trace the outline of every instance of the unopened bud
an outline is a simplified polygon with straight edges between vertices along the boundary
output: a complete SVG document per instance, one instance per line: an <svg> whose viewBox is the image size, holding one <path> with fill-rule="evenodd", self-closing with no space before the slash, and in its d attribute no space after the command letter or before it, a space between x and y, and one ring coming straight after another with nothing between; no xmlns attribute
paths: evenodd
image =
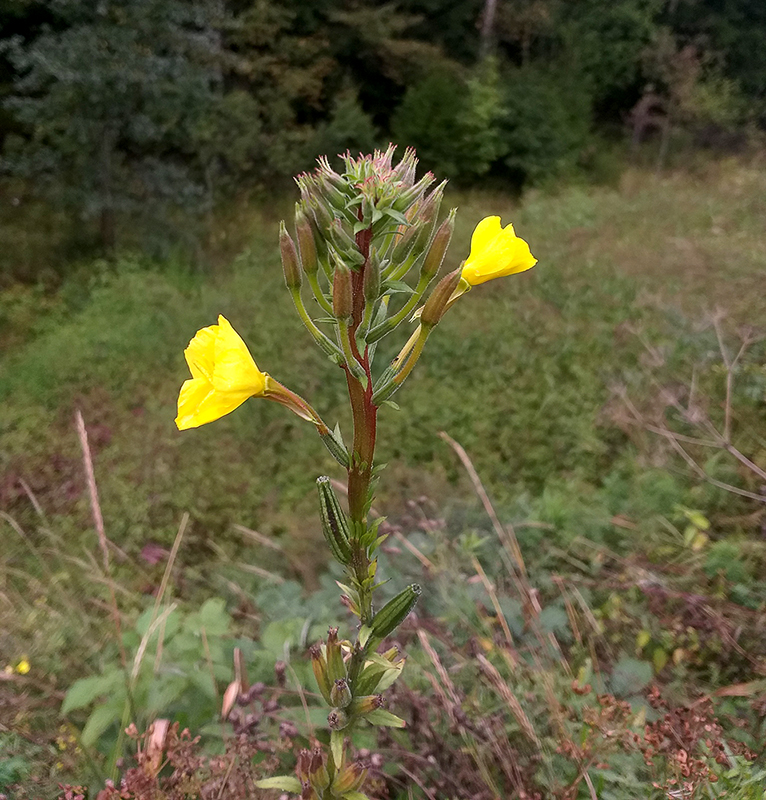
<svg viewBox="0 0 766 800"><path fill-rule="evenodd" d="M312 663L312 667L317 683L319 689L323 697L328 704L331 704L330 696L330 692L332 685L328 673L328 666L326 657L320 644L315 644L310 648L310 652Z"/></svg>
<svg viewBox="0 0 766 800"><path fill-rule="evenodd" d="M341 730L349 724L349 718L345 711L341 709L334 709L329 713L327 718L329 727L333 730Z"/></svg>
<svg viewBox="0 0 766 800"><path fill-rule="evenodd" d="M332 222L329 227L329 233L332 241L338 251L346 255L353 254L359 254L355 241L345 229L341 220L336 218Z"/></svg>
<svg viewBox="0 0 766 800"><path fill-rule="evenodd" d="M286 284L289 289L300 288L302 282L301 271L297 251L295 245L286 228L283 220L280 224L280 248L282 263Z"/></svg>
<svg viewBox="0 0 766 800"><path fill-rule="evenodd" d="M301 263L304 271L308 274L316 273L318 269L317 249L313 231L310 222L300 207L298 205L295 216L296 232Z"/></svg>
<svg viewBox="0 0 766 800"><path fill-rule="evenodd" d="M446 185L446 181L441 182L424 200L418 211L418 218L426 222L430 222L436 218L442 201L444 189Z"/></svg>
<svg viewBox="0 0 766 800"><path fill-rule="evenodd" d="M409 253L413 246L417 236L425 225L413 223L409 225L399 239L395 246L391 256L391 261L395 264L403 262Z"/></svg>
<svg viewBox="0 0 766 800"><path fill-rule="evenodd" d="M353 298L352 277L351 272L346 265L338 261L334 272L332 289L333 313L336 318L342 320L348 319L352 316L353 310Z"/></svg>
<svg viewBox="0 0 766 800"><path fill-rule="evenodd" d="M329 230L333 222L334 216L321 201L312 198L309 204L311 210L319 231L323 239L327 238L329 234Z"/></svg>
<svg viewBox="0 0 766 800"><path fill-rule="evenodd" d="M461 267L444 277L433 290L424 307L420 317L420 323L424 326L435 326L441 319L447 307L449 300L460 281L461 275Z"/></svg>
<svg viewBox="0 0 766 800"><path fill-rule="evenodd" d="M430 279L437 275L444 259L453 234L456 209L452 209L450 213L437 230L431 243L431 245L424 259L421 269L421 275Z"/></svg>
<svg viewBox="0 0 766 800"><path fill-rule="evenodd" d="M330 696L332 705L337 708L346 708L352 702L352 694L347 679L339 679L334 682L331 688Z"/></svg>

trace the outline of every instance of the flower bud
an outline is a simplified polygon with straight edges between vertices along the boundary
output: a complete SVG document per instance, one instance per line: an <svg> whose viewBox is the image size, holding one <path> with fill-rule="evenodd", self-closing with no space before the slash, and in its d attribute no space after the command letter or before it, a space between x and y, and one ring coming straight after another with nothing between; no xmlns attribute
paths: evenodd
<svg viewBox="0 0 766 800"><path fill-rule="evenodd" d="M435 234L430 247L424 259L421 269L421 275L430 279L437 275L444 259L454 230L454 224L456 209L452 209Z"/></svg>
<svg viewBox="0 0 766 800"><path fill-rule="evenodd" d="M362 762L357 761L346 765L341 769L333 783L332 790L338 797L345 793L358 790L363 784L368 772L366 765Z"/></svg>
<svg viewBox="0 0 766 800"><path fill-rule="evenodd" d="M312 667L317 683L319 689L323 697L328 704L331 704L330 695L332 683L329 677L327 660L321 644L315 644L310 648L310 652L312 663Z"/></svg>
<svg viewBox="0 0 766 800"><path fill-rule="evenodd" d="M280 248L282 263L286 284L289 289L300 288L302 281L301 273L298 256L295 245L286 228L284 221L280 222Z"/></svg>
<svg viewBox="0 0 766 800"><path fill-rule="evenodd" d="M340 320L347 320L353 315L353 296L352 277L351 272L347 266L340 261L336 261L336 266L333 278L332 297L333 313L336 318Z"/></svg>
<svg viewBox="0 0 766 800"><path fill-rule="evenodd" d="M329 234L333 244L340 253L356 257L361 255L354 240L345 229L341 220L336 218L334 219L329 227Z"/></svg>
<svg viewBox="0 0 766 800"><path fill-rule="evenodd" d="M370 624L374 636L382 639L392 633L404 620L409 614L421 593L420 585L413 584L398 594L377 612Z"/></svg>
<svg viewBox="0 0 766 800"><path fill-rule="evenodd" d="M401 263L405 260L413 246L417 236L425 225L414 223L406 228L394 247L391 257L392 262L395 264Z"/></svg>
<svg viewBox="0 0 766 800"><path fill-rule="evenodd" d="M330 696L331 704L337 708L345 708L352 702L352 696L347 679L342 678L335 681L331 688Z"/></svg>
<svg viewBox="0 0 766 800"><path fill-rule="evenodd" d="M323 239L328 239L329 231L335 217L322 202L314 198L309 201L309 206L316 222L319 233Z"/></svg>
<svg viewBox="0 0 766 800"><path fill-rule="evenodd" d="M437 217L443 196L444 189L446 185L446 181L442 181L424 200L418 211L418 218L426 222L430 222Z"/></svg>
<svg viewBox="0 0 766 800"><path fill-rule="evenodd" d="M318 268L317 250L314 235L309 221L300 206L296 206L295 220L297 237L301 263L304 271L309 275L317 272Z"/></svg>
<svg viewBox="0 0 766 800"><path fill-rule="evenodd" d="M449 300L460 281L461 275L461 267L444 277L433 290L421 312L420 321L421 325L426 326L435 326L441 319L447 307Z"/></svg>
<svg viewBox="0 0 766 800"><path fill-rule="evenodd" d="M349 723L349 718L345 711L341 709L333 709L328 715L327 719L329 727L333 730L343 730Z"/></svg>

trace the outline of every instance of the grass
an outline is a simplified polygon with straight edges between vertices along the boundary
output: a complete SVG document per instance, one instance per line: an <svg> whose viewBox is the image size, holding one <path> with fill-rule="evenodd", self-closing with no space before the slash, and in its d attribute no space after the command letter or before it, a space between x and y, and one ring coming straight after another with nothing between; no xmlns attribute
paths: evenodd
<svg viewBox="0 0 766 800"><path fill-rule="evenodd" d="M645 628L651 637L638 654L680 692L750 680L753 665L744 657L715 654L663 615L649 614L640 592L619 596L646 571L666 569L678 591L707 594L733 606L722 612L757 637L764 600L757 578L766 556L757 539L758 508L698 479L651 436L626 422L613 393L616 383L628 388L642 412L650 415L656 387L684 384L696 369L713 418L721 417L714 331L698 326L717 305L727 311L726 332L764 318L766 174L757 160L723 162L663 176L628 170L617 187L565 187L555 193L530 193L520 205L502 196L472 193L447 198L461 208L449 263L458 265L477 219L494 212L513 222L541 263L529 273L478 287L452 310L431 339L420 365L396 399L403 410L381 412L380 458L387 463L377 504L401 523L411 545L435 563L449 556L452 541L487 562L487 523L475 508L470 482L438 432L444 429L467 449L503 519L517 520L519 540L544 596L555 594L555 574L577 576L614 655L635 654L635 636ZM221 265L205 274L176 261L153 262L131 257L78 270L55 292L14 287L0 295L0 315L11 324L0 340L0 504L8 557L0 578L0 650L10 662L29 655L32 676L12 681L36 700L12 693L3 707L27 738L2 740L19 775L32 763L52 763L38 753L51 743L44 730L69 683L116 660L116 644L103 645L107 601L74 423L79 408L87 423L108 538L120 548L113 559L126 625L133 621L161 580L162 568L141 558L147 544L169 549L185 511L191 518L179 556L175 595L183 599L222 595L241 625L263 624L279 573L317 589L324 556L314 505L314 477L335 467L310 428L272 404L254 401L214 425L180 435L172 424L178 387L187 375L181 351L194 332L223 312L245 337L260 367L309 399L330 422L344 409L341 374L310 347L283 288L276 241L278 210L249 206L228 215L219 232ZM766 441L761 419L766 378L761 347L741 367L735 433L748 455L766 469ZM461 600L449 592L423 606L469 631L486 624L474 615L471 588ZM446 538L435 550L410 504L424 495L446 519ZM754 480L717 456L704 465L712 477L752 488ZM699 510L712 526L703 539L689 538L690 512ZM279 546L256 548L236 526L257 530ZM685 655L673 677L656 666L680 649ZM309 613L293 597L283 615ZM249 562L265 572L257 578L239 566ZM561 602L549 620L567 619Z"/></svg>

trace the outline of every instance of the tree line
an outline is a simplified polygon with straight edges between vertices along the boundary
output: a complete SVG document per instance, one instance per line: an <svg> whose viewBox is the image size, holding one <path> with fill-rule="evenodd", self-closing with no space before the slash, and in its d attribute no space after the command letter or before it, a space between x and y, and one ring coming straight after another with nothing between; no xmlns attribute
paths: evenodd
<svg viewBox="0 0 766 800"><path fill-rule="evenodd" d="M368 149L392 141L415 146L425 166L466 184L491 176L517 188L586 167L604 138L622 135L629 124L637 138L674 123L706 131L764 127L766 117L766 4L757 0L473 0L0 0L0 130L3 174L21 177L29 187L96 223L105 249L115 247L119 219L141 217L166 225L178 214L197 213L247 185L275 186L312 163L316 154Z"/></svg>

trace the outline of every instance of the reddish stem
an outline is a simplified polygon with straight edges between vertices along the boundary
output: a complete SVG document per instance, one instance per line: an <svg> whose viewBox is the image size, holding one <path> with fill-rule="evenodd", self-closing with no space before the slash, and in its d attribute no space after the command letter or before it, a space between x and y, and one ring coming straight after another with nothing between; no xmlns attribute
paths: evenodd
<svg viewBox="0 0 766 800"><path fill-rule="evenodd" d="M372 404L372 378L367 348L363 355L358 352L355 333L364 316L364 294L363 290L364 274L367 264L372 233L371 228L359 232L356 237L357 244L365 260L361 268L352 273L353 313L350 329L351 348L354 355L362 365L367 376L367 385L366 389L346 368L346 375L353 416L354 433L351 465L348 472L348 491L350 516L354 522L364 522L372 474L376 436L377 407Z"/></svg>

